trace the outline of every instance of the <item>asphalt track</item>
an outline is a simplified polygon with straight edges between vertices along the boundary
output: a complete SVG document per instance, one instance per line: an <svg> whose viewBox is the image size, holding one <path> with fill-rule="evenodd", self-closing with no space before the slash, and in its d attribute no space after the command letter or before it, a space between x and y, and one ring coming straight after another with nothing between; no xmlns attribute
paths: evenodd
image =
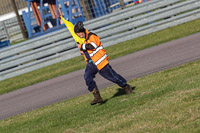
<svg viewBox="0 0 200 133"><path fill-rule="evenodd" d="M200 32L189 36L179 39L150 48L133 53L110 61L110 63L115 70L124 77L128 80L144 76L153 73L176 66L189 62L200 59ZM48 105L64 100L74 97L82 95L88 93L83 77L84 73L84 69L74 72L55 78L36 84L14 91L6 94L0 95L0 120L22 113L26 112ZM96 78L97 84L100 89L113 85L114 84L104 79L98 74Z"/></svg>

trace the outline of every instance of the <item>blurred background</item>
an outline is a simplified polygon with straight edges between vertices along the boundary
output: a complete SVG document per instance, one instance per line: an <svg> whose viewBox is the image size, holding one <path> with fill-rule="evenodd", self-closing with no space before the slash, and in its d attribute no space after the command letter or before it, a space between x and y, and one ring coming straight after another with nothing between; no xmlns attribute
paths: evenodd
<svg viewBox="0 0 200 133"><path fill-rule="evenodd" d="M0 35L1 47L4 47L21 42L22 41L36 37L64 28L64 24L60 20L58 16L61 15L63 16L74 24L78 21L85 21L97 18L124 8L147 1L148 0L1 0L0 9Z"/></svg>
<svg viewBox="0 0 200 133"><path fill-rule="evenodd" d="M0 17L0 81L54 64L73 58L80 55L79 50L67 28L60 19L61 15L67 20L75 24L79 21L83 21L86 28L90 31L98 35L101 39L102 44L106 47L130 40L175 26L195 20L200 18L200 0L120 0L1 0Z"/></svg>

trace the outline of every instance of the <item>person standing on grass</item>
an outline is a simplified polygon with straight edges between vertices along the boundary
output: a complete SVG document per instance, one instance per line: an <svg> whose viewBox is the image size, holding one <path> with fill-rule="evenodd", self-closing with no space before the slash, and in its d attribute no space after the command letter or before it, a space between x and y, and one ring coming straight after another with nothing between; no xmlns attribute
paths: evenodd
<svg viewBox="0 0 200 133"><path fill-rule="evenodd" d="M79 21L75 26L74 28L74 32L81 38L85 38L84 44L78 44L77 42L78 47L80 50L81 55L83 55L87 64L85 71L84 78L89 91L93 93L94 97L94 99L90 104L92 105L103 102L103 100L99 92L98 88L94 79L97 72L106 79L115 83L121 87L125 90L126 94L128 94L132 93L132 88L123 77L114 71L109 63L108 58L108 54L107 56L106 52L103 47L99 37L95 34L91 32L90 32L86 29L84 27L83 23Z"/></svg>

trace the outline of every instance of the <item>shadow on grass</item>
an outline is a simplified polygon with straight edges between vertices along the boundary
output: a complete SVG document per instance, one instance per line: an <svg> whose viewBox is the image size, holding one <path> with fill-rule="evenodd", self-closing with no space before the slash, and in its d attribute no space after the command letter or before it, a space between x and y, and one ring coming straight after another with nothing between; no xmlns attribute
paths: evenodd
<svg viewBox="0 0 200 133"><path fill-rule="evenodd" d="M126 95L125 91L123 90L125 89L119 88L118 89L117 93L116 93L111 97L107 99L106 99L101 103L99 105L105 104L107 101L111 99L119 96ZM133 94L136 87L134 85L132 88L133 92L132 92Z"/></svg>

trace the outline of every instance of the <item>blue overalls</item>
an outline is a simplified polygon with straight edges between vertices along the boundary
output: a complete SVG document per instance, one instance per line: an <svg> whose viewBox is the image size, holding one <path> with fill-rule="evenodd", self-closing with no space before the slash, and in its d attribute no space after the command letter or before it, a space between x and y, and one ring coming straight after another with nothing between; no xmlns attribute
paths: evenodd
<svg viewBox="0 0 200 133"><path fill-rule="evenodd" d="M97 72L102 76L108 80L113 82L117 84L121 87L123 87L127 85L127 81L120 75L115 72L109 64L105 65L104 67L99 70L91 58L87 51L83 51L87 61L87 65L85 71L84 78L86 82L87 87L88 85L88 90L91 92L96 86L97 88L96 82L94 80L95 76L97 73ZM90 34L91 35L94 33L90 33L89 32L88 37L86 40L90 38Z"/></svg>
<svg viewBox="0 0 200 133"><path fill-rule="evenodd" d="M85 71L84 78L86 82L86 84L88 87L88 89L90 92L97 86L95 80L94 82L95 75L96 75L98 71L99 73L99 74L108 80L113 82L117 84L121 87L123 87L127 85L127 81L120 75L115 72L109 64L107 64L104 68L99 71L96 66L91 59L90 59L87 64Z"/></svg>

